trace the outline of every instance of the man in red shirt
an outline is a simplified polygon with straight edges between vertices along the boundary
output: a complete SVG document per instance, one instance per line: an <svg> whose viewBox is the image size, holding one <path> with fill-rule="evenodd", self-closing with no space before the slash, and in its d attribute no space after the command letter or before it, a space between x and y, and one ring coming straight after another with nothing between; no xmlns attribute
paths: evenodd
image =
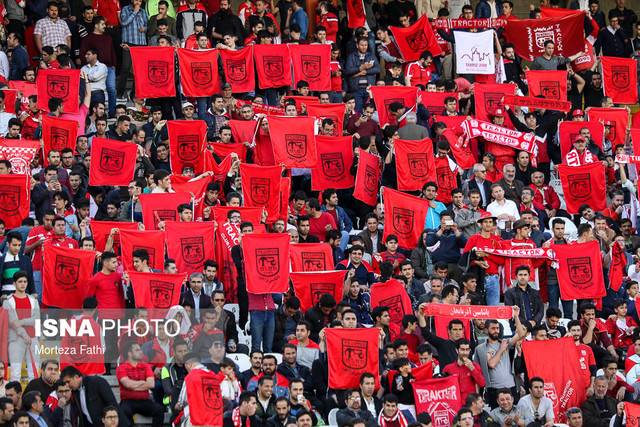
<svg viewBox="0 0 640 427"><path fill-rule="evenodd" d="M469 341L463 338L456 343L458 356L457 360L445 366L442 372L452 375L458 375L462 400L466 400L467 396L472 393L478 393L480 389L485 386L485 380L480 365L470 359L471 349Z"/></svg>
<svg viewBox="0 0 640 427"><path fill-rule="evenodd" d="M66 222L64 218L59 216L54 218L53 223L53 232L48 237L46 243L58 247L72 249L78 249L78 244L77 240L70 238L66 236Z"/></svg>
<svg viewBox="0 0 640 427"><path fill-rule="evenodd" d="M320 202L316 199L310 199L308 202L310 230L310 234L317 237L322 242L326 242L326 233L330 230L336 230L337 226L335 221L329 213L321 211Z"/></svg>
<svg viewBox="0 0 640 427"><path fill-rule="evenodd" d="M123 358L126 358L126 362L120 364L116 370L116 374L120 387L120 395L121 399L120 406L124 416L128 419L130 424L133 425L133 415L136 414L152 417L152 426L159 426L163 424L164 416L164 410L162 406L150 398L150 390L154 388L155 383L153 371L151 365L143 362L144 356L139 344L135 342L127 342L124 347L122 354Z"/></svg>
<svg viewBox="0 0 640 427"><path fill-rule="evenodd" d="M405 74L405 86L416 86L421 85L425 87L431 81L432 73L432 63L433 59L432 54L428 51L424 51L420 56L419 60L408 64Z"/></svg>
<svg viewBox="0 0 640 427"><path fill-rule="evenodd" d="M589 386L587 389L587 396L591 396L594 392L593 387L594 386L595 374L597 370L597 364L591 347L581 342L582 334L582 329L578 320L572 320L567 325L567 335L573 337L575 345L577 346L580 357L579 359L581 372L582 370L586 378L589 378Z"/></svg>
<svg viewBox="0 0 640 427"><path fill-rule="evenodd" d="M486 301L487 305L498 305L500 298L500 288L498 270L500 262L499 258L482 250L486 248L491 249L497 249L501 248L501 238L495 234L496 226L496 217L485 211L478 220L481 228L480 232L471 236L468 240L462 253L467 253L472 252L474 248L478 248L471 255L470 264L485 270L484 288Z"/></svg>
<svg viewBox="0 0 640 427"><path fill-rule="evenodd" d="M55 212L50 209L44 212L42 225L34 227L30 230L26 240L24 254L32 256L33 277L35 288L40 300L42 297L42 279L43 257L42 245L47 238L51 235L52 231L53 221L55 217Z"/></svg>

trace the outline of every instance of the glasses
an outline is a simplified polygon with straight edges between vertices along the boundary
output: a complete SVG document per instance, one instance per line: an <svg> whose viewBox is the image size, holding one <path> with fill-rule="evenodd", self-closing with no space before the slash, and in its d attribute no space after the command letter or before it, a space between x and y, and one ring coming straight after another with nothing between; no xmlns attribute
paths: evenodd
<svg viewBox="0 0 640 427"><path fill-rule="evenodd" d="M224 298L220 299L217 299L217 298L212 301L217 302L224 302L225 300Z"/></svg>

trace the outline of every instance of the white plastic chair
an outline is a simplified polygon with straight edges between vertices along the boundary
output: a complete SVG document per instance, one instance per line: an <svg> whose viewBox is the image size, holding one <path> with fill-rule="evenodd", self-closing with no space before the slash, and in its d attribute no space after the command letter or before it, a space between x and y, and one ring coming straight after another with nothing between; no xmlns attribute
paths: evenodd
<svg viewBox="0 0 640 427"><path fill-rule="evenodd" d="M282 363L283 358L281 353L267 353L264 355L271 355L275 357L278 365Z"/></svg>
<svg viewBox="0 0 640 427"><path fill-rule="evenodd" d="M246 371L246 370L250 369L251 365L250 359L248 355L241 353L230 353L225 356L235 362L240 372Z"/></svg>
<svg viewBox="0 0 640 427"><path fill-rule="evenodd" d="M337 408L332 408L328 415L328 424L332 426L337 425L337 413L339 409Z"/></svg>
<svg viewBox="0 0 640 427"><path fill-rule="evenodd" d="M231 304L225 304L223 307L224 310L227 310L233 313L237 324L239 321L239 305L234 303L229 303Z"/></svg>

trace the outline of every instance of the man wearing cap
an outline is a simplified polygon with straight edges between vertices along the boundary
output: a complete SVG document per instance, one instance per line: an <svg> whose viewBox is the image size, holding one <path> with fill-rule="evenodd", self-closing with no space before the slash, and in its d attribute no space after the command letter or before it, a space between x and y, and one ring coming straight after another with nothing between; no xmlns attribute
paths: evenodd
<svg viewBox="0 0 640 427"><path fill-rule="evenodd" d="M187 102L183 102L181 107L183 116L182 120L195 120L195 109L194 105L190 102L186 101Z"/></svg>
<svg viewBox="0 0 640 427"><path fill-rule="evenodd" d="M465 247L462 253L470 253L469 263L470 271L477 269L484 270L484 290L487 305L498 305L500 300L500 288L498 270L500 262L499 258L484 251L485 248L492 249L501 249L501 239L495 234L497 218L488 212L484 212L478 220L481 228L479 233L475 234L468 239Z"/></svg>
<svg viewBox="0 0 640 427"><path fill-rule="evenodd" d="M580 133L573 142L573 149L565 155L565 163L569 166L579 166L587 164L594 163L597 159L590 151L586 149L587 144L585 139Z"/></svg>

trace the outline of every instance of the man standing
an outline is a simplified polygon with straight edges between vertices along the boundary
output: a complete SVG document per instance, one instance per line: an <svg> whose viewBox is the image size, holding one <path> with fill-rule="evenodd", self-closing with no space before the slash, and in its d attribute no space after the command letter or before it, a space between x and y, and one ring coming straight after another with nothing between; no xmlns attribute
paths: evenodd
<svg viewBox="0 0 640 427"><path fill-rule="evenodd" d="M348 79L348 91L354 98L356 102L356 111L362 112L365 103L369 96L367 92L367 87L374 85L376 76L380 71L380 66L376 57L369 49L369 42L367 38L362 37L357 40L356 45L357 49L348 56L345 66L345 75Z"/></svg>
<svg viewBox="0 0 640 427"><path fill-rule="evenodd" d="M91 103L106 103L106 96L105 98L108 69L106 65L98 61L98 52L92 48L86 49L85 56L86 64L82 67L81 71L85 73L88 79L92 84Z"/></svg>
<svg viewBox="0 0 640 427"><path fill-rule="evenodd" d="M76 368L72 366L68 366L61 371L61 380L68 384L73 393L73 397L79 408L83 419L83 425L90 427L97 427L99 426L106 407L111 407L118 408L118 404L109 384L105 379L100 376L85 376Z"/></svg>
<svg viewBox="0 0 640 427"><path fill-rule="evenodd" d="M121 35L123 47L122 63L119 77L117 83L118 98L124 98L124 94L128 78L132 68L132 61L129 47L139 46L143 46L147 45L146 34L146 28L148 21L148 17L145 10L142 7L142 0L132 0L131 4L124 7L121 12L120 16L122 31Z"/></svg>
<svg viewBox="0 0 640 427"><path fill-rule="evenodd" d="M443 372L449 375L458 375L460 383L461 399L463 402L470 393L478 393L485 385L485 379L478 363L470 360L471 350L469 340L463 339L456 343L458 355L456 361L444 367Z"/></svg>
<svg viewBox="0 0 640 427"><path fill-rule="evenodd" d="M58 15L58 3L53 1L48 3L47 12L47 16L37 21L34 30L34 41L39 52L42 52L42 48L45 46L55 47L61 44L71 47L71 33L67 24L64 20L60 19Z"/></svg>
<svg viewBox="0 0 640 427"><path fill-rule="evenodd" d="M82 39L80 47L80 56L83 57L88 49L94 49L97 53L98 60L107 67L106 90L108 97L108 109L110 118L115 116L116 98L116 72L115 68L117 61L116 53L113 45L113 41L110 35L106 33L106 22L105 18L101 16L96 16L93 32Z"/></svg>
<svg viewBox="0 0 640 427"><path fill-rule="evenodd" d="M544 306L537 290L533 289L529 284L530 274L530 267L523 265L516 268L516 285L505 292L504 299L505 305L510 306L518 306L520 309L520 319L522 323L528 322L533 326L540 325L544 312Z"/></svg>

